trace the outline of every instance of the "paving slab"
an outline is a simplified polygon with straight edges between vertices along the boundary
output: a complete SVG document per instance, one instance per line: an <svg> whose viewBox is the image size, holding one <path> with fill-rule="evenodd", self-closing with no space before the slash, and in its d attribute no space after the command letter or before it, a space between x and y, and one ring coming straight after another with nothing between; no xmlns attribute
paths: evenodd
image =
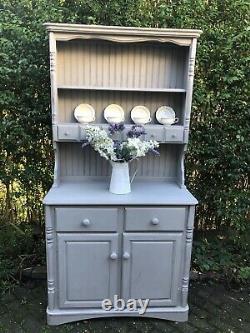
<svg viewBox="0 0 250 333"><path fill-rule="evenodd" d="M245 288L238 290L227 290L222 284L207 284L196 281L191 283L189 296L190 312L188 323L180 323L154 319L142 318L102 318L84 321L51 327L46 324L46 317L45 310L47 302L46 289L45 283L38 281L35 287L30 288L23 286L19 286L10 294L4 295L0 300L0 333L99 333L186 333L250 333L250 294L249 289Z"/></svg>

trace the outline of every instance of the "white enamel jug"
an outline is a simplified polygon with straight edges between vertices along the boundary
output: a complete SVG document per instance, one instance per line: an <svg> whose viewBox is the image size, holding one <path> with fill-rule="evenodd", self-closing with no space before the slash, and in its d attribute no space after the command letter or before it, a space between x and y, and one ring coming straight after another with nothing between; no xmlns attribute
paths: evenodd
<svg viewBox="0 0 250 333"><path fill-rule="evenodd" d="M126 194L131 192L131 184L129 174L129 164L126 162L122 162L120 163L111 161L112 169L112 173L111 178L109 191L114 194Z"/></svg>

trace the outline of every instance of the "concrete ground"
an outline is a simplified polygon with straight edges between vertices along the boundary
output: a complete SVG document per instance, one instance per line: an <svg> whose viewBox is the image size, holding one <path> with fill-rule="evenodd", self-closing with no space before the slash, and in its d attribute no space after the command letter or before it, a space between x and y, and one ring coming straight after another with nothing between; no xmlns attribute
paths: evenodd
<svg viewBox="0 0 250 333"><path fill-rule="evenodd" d="M166 333L170 332L183 333L209 332L234 333L250 333L250 292L247 288L237 291L233 290L227 291L223 285L215 284L205 284L193 282L190 288L190 295L189 299L190 311L189 321L185 323L178 323L162 320L141 318L95 319L74 323L50 327L46 325L45 311L46 305L46 287L44 281L35 283L32 287L17 287L13 292L2 297L0 301L0 333L48 333L52 332L91 333L117 332L124 333Z"/></svg>

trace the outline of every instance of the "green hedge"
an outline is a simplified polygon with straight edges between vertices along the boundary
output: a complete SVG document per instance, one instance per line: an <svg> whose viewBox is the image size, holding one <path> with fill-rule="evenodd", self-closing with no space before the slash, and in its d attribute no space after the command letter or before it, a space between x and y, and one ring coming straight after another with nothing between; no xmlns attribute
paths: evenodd
<svg viewBox="0 0 250 333"><path fill-rule="evenodd" d="M201 29L203 33L199 41L197 58L192 115L192 129L190 143L186 161L188 186L199 200L195 229L203 233L196 242L197 250L194 255L194 265L202 270L243 269L249 266L249 225L247 221L247 209L249 205L248 176L249 168L249 111L248 106L249 90L248 67L250 39L248 25L249 2L242 0L184 0L180 1L148 0L107 1L29 0L10 1L2 0L0 4L0 27L1 31L0 46L0 102L1 118L0 131L1 139L0 146L1 208L3 219L15 224L27 221L32 223L42 220L41 198L51 185L53 169L53 154L51 144L51 134L48 41L47 35L42 25L45 21L75 23Z"/></svg>

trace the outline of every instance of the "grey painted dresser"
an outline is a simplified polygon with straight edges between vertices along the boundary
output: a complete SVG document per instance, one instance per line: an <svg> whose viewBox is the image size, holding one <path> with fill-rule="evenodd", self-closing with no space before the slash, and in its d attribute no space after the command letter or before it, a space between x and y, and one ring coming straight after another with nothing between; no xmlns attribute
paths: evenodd
<svg viewBox="0 0 250 333"><path fill-rule="evenodd" d="M184 185L184 156L188 140L193 85L196 44L201 31L168 29L130 28L47 23L45 28L49 31L53 144L55 155L54 184L45 198L48 281L48 304L47 313L48 323L52 325L89 318L108 316L140 316L137 311L104 311L101 306L103 299L113 299L115 294L124 299L150 299L149 306L144 316L185 322L188 317L188 306L187 302L194 213L196 200ZM109 194L110 165L91 149L81 149L81 142L85 137L84 126L75 121L73 115L74 108L81 103L89 103L96 109L96 123L107 129L102 110L109 104L118 103L125 111L125 128L131 127L130 111L136 105L146 105L151 113L152 122L146 126L146 137L160 141L160 157L148 156L138 161L138 173L132 185L132 193L125 195ZM160 105L169 105L174 109L179 120L178 124L168 127L158 124L155 118L155 112ZM132 174L136 166L132 162L130 168Z"/></svg>

